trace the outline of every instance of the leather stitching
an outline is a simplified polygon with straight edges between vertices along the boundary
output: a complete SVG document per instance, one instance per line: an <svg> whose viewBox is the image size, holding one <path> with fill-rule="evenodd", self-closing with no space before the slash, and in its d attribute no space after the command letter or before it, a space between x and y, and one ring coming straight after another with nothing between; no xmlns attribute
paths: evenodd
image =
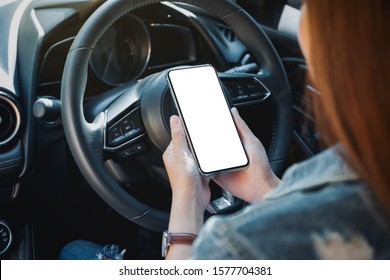
<svg viewBox="0 0 390 280"><path fill-rule="evenodd" d="M8 163L14 162L19 160L23 158L24 157L18 157L16 158L15 158L3 161L0 161L0 166L5 165Z"/></svg>
<svg viewBox="0 0 390 280"><path fill-rule="evenodd" d="M21 161L20 163L15 164L4 167L2 167L1 166L0 171L8 169L15 167L20 166L22 165Z"/></svg>
<svg viewBox="0 0 390 280"><path fill-rule="evenodd" d="M269 157L272 158L273 158L273 154L276 147L278 131L277 130L277 122L275 121L273 121L272 129L272 133L270 146L269 151Z"/></svg>

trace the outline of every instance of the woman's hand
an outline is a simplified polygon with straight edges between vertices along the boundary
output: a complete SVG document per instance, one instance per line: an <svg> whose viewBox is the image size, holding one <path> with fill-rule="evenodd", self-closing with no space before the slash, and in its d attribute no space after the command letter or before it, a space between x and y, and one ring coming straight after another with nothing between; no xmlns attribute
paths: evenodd
<svg viewBox="0 0 390 280"><path fill-rule="evenodd" d="M168 231L175 233L187 233L198 234L204 222L204 213L210 199L210 191L207 180L201 176L199 172L191 152L188 147L185 133L180 119L176 116L172 116L170 120L172 140L163 155L164 164L167 170L173 194ZM174 244L170 246L166 259L186 259L190 257L191 253L191 246L186 244Z"/></svg>
<svg viewBox="0 0 390 280"><path fill-rule="evenodd" d="M171 216L169 230L173 232L184 232L197 234L203 223L203 216L210 199L210 192L207 179L202 176L199 172L192 154L188 147L185 133L180 118L176 116L172 116L170 120L172 140L163 155L164 164L167 170L173 194L172 203Z"/></svg>
<svg viewBox="0 0 390 280"><path fill-rule="evenodd" d="M252 203L262 199L265 193L276 187L280 182L280 181L271 169L266 152L262 144L254 135L240 116L236 108L232 108L232 112L233 116L250 162L247 168L227 173L217 175L213 178L217 183L235 196L247 202Z"/></svg>

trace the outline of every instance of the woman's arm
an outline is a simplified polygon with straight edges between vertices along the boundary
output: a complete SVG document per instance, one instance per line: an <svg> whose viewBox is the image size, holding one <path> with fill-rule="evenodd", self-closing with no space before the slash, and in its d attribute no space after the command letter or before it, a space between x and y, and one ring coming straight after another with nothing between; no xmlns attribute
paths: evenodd
<svg viewBox="0 0 390 280"><path fill-rule="evenodd" d="M175 233L183 233L198 234L203 224L204 211L208 205L210 198L210 190L208 185L210 177L203 177L199 172L193 157L188 147L184 129L178 116L172 116L170 120L172 139L163 156L164 163L168 173L173 195L172 200L170 221L168 231ZM239 115L237 110L233 108L232 113L250 161L249 166L245 169L239 170L234 172L217 175L213 179L223 187L236 196L250 203L260 200L266 193L278 185L280 181L271 170L265 150L261 143L253 134ZM168 251L167 259L185 259L191 257L191 246L186 244L173 244Z"/></svg>
<svg viewBox="0 0 390 280"><path fill-rule="evenodd" d="M174 233L189 233L197 235L203 224L203 220L204 212L210 200L210 191L208 185L208 180L200 175L192 155L187 145L186 137L180 119L176 116L172 116L170 120L172 140L164 153L163 158L168 174L173 194L172 200L170 221L168 231ZM184 244L176 244L170 246L167 257L167 259L185 259L191 256L191 246Z"/></svg>

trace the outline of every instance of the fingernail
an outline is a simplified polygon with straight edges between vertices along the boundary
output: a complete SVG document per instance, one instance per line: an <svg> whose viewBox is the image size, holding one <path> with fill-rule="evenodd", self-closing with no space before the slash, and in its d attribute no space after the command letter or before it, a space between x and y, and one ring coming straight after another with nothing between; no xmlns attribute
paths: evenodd
<svg viewBox="0 0 390 280"><path fill-rule="evenodd" d="M179 124L179 120L178 116L174 115L173 114L170 118L170 123L171 127L176 126Z"/></svg>

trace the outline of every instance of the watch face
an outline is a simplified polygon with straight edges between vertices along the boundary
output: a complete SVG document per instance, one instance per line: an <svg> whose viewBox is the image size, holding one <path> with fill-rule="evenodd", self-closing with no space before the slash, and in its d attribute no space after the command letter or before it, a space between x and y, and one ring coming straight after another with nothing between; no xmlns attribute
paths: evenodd
<svg viewBox="0 0 390 280"><path fill-rule="evenodd" d="M164 257L165 259L168 249L169 245L167 241L168 241L168 232L166 231L164 231L162 238L162 250L161 248L162 257Z"/></svg>

